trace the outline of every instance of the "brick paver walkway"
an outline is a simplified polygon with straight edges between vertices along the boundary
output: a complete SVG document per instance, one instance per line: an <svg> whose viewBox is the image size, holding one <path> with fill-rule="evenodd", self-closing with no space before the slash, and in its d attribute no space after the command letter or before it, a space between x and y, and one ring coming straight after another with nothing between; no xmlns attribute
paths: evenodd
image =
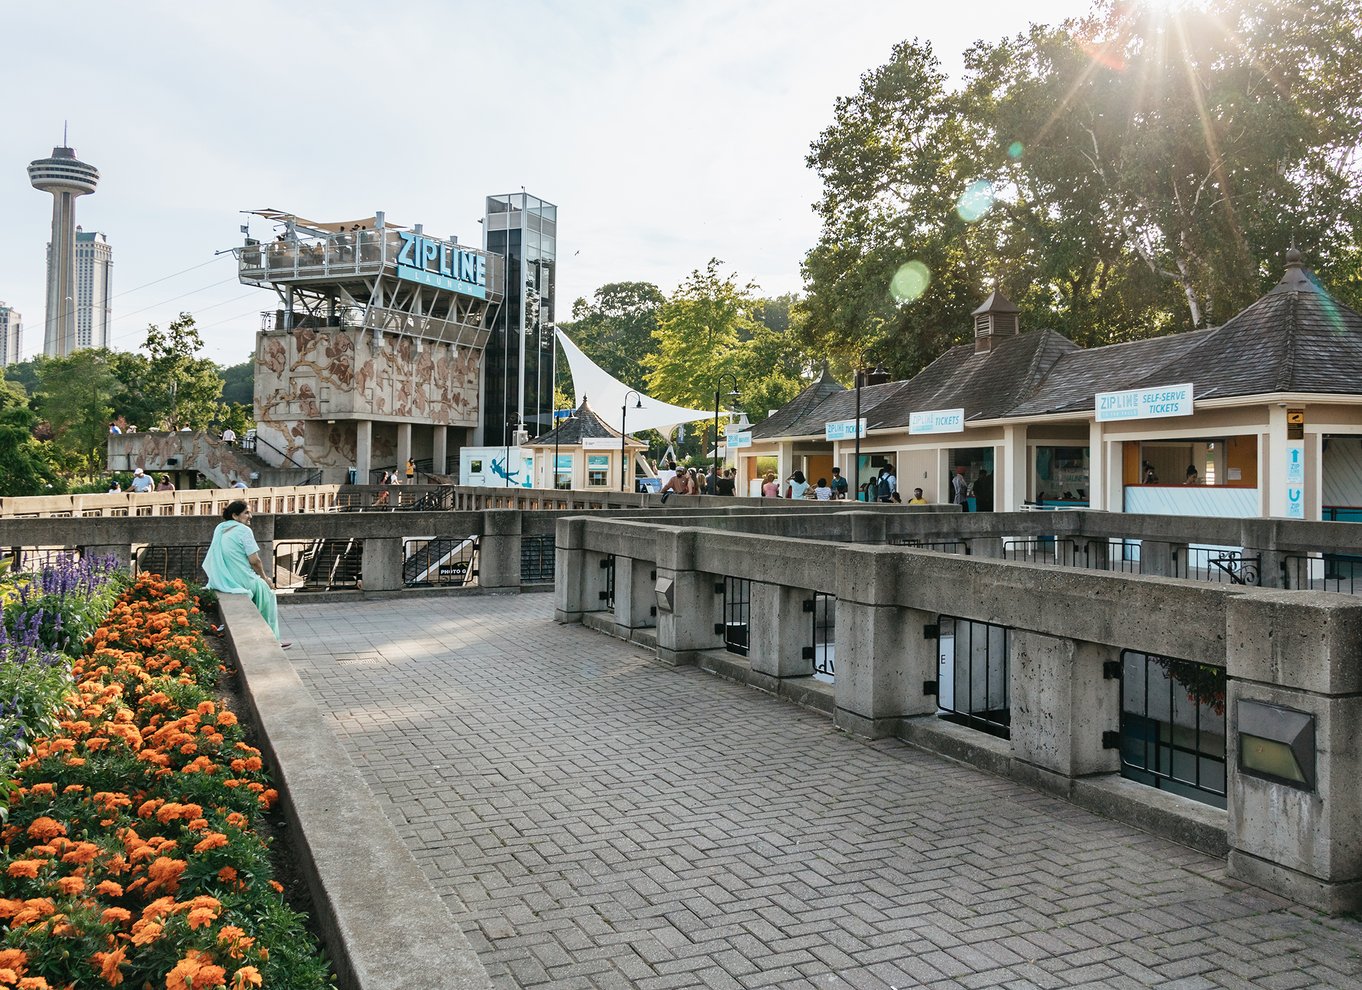
<svg viewBox="0 0 1362 990"><path fill-rule="evenodd" d="M1362 923L1325 917L1225 879L1223 862L1101 818L1005 780L891 742L864 744L834 732L827 718L695 670L666 670L636 648L585 629L553 624L551 597L539 594L289 606L282 619L298 645L290 655L436 889L446 898L499 987L608 988L815 988L1317 987L1362 989Z"/></svg>

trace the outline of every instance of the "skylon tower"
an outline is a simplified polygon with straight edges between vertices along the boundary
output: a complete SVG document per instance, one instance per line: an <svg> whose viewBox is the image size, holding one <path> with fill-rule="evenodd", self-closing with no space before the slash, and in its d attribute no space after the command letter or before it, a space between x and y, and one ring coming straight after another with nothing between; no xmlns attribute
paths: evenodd
<svg viewBox="0 0 1362 990"><path fill-rule="evenodd" d="M44 346L44 353L49 356L65 356L78 348L75 265L76 251L75 201L78 196L94 193L100 176L95 167L76 158L75 149L64 146L53 148L51 157L32 161L27 168L33 188L52 194L54 200L51 241L48 258Z"/></svg>

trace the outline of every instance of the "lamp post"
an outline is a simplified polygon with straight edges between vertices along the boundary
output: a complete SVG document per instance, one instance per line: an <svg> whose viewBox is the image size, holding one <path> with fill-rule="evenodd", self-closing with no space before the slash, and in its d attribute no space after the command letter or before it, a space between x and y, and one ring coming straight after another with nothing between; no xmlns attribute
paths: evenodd
<svg viewBox="0 0 1362 990"><path fill-rule="evenodd" d="M720 463L718 450L719 432L719 413L722 384L727 380L732 383L733 389L728 394L732 404L735 405L740 397L737 380L732 374L722 373L716 378L715 395L714 438L714 477L716 481L719 475Z"/></svg>
<svg viewBox="0 0 1362 990"><path fill-rule="evenodd" d="M854 499L860 500L859 472L860 468L861 431L861 390L864 385L878 385L887 382L890 375L878 364L874 370L858 369L856 373L856 408L853 428L855 437L853 475Z"/></svg>
<svg viewBox="0 0 1362 990"><path fill-rule="evenodd" d="M626 491L625 485L626 471L626 451L627 435L626 428L628 404L628 399L632 394L636 399L636 408L642 409L641 395L638 391L630 389L625 395L622 409L621 444L620 492Z"/></svg>

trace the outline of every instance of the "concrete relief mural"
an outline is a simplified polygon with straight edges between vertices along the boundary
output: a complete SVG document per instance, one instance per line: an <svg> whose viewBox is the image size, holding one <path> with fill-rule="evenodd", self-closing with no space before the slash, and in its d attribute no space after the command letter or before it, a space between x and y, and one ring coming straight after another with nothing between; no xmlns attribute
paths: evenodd
<svg viewBox="0 0 1362 990"><path fill-rule="evenodd" d="M414 337L386 334L376 346L371 333L355 328L304 328L292 331L266 331L260 335L255 372L255 412L260 435L298 462L343 469L355 460L354 418L379 418L440 426L475 427L478 419L478 383L481 352L425 340L418 346ZM376 434L373 448L374 456L388 456ZM321 422L325 429L308 431L306 422ZM340 417L334 425L323 422L331 416Z"/></svg>

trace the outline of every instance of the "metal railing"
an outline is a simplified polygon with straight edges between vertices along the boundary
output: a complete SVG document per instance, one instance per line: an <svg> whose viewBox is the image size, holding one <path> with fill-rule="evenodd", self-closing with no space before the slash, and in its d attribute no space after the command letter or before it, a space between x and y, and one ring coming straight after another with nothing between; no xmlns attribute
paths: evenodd
<svg viewBox="0 0 1362 990"><path fill-rule="evenodd" d="M1185 548L1175 548L1173 552L1174 564L1174 576L1185 579L1255 586L1261 583L1262 554L1248 549L1200 546L1193 545Z"/></svg>
<svg viewBox="0 0 1362 990"><path fill-rule="evenodd" d="M1221 667L1129 650L1122 652L1120 664L1112 664L1120 678L1121 709L1120 726L1121 776L1222 808L1226 807L1226 670Z"/></svg>
<svg viewBox="0 0 1362 990"><path fill-rule="evenodd" d="M835 677L835 632L836 596L815 592L814 598L805 601L805 607L811 614L811 644L805 651L806 657L811 660L813 673L816 678L832 682Z"/></svg>
<svg viewBox="0 0 1362 990"><path fill-rule="evenodd" d="M604 578L604 588L599 594L604 610L613 610L615 606L616 586L616 558L614 554L604 555L600 562L600 567L605 571Z"/></svg>
<svg viewBox="0 0 1362 990"><path fill-rule="evenodd" d="M134 576L145 573L161 575L166 578L177 578L201 584L206 576L201 567L210 546L206 543L186 546L149 545L131 557L131 569Z"/></svg>
<svg viewBox="0 0 1362 990"><path fill-rule="evenodd" d="M411 538L404 541L403 579L405 587L468 586L477 584L477 567L478 543L476 536L441 538Z"/></svg>
<svg viewBox="0 0 1362 990"><path fill-rule="evenodd" d="M297 591L354 589L360 585L364 540L356 538L301 541L277 541L274 545L274 569L276 586Z"/></svg>
<svg viewBox="0 0 1362 990"><path fill-rule="evenodd" d="M750 646L751 594L751 580L725 576L720 590L723 596L721 623L717 624L715 631L723 636L723 642L725 650L746 657Z"/></svg>
<svg viewBox="0 0 1362 990"><path fill-rule="evenodd" d="M1010 738L1010 642L1007 628L994 624L940 615L937 625L938 680L936 686L939 714L944 718L1004 738Z"/></svg>
<svg viewBox="0 0 1362 990"><path fill-rule="evenodd" d="M1032 563L1085 568L1089 565L1086 545L1081 546L1071 540L1056 537L1038 536L1027 538L1007 539L1003 540L1002 553L1004 559Z"/></svg>
<svg viewBox="0 0 1362 990"><path fill-rule="evenodd" d="M971 553L968 543L962 540L951 540L925 541L902 535L891 535L888 539L888 545L931 550L940 552L967 555Z"/></svg>
<svg viewBox="0 0 1362 990"><path fill-rule="evenodd" d="M1362 555L1327 554L1287 554L1281 559L1285 586L1292 589L1326 591L1348 594L1362 594Z"/></svg>
<svg viewBox="0 0 1362 990"><path fill-rule="evenodd" d="M521 539L520 566L520 584L553 583L555 575L555 537L551 535L524 535Z"/></svg>

